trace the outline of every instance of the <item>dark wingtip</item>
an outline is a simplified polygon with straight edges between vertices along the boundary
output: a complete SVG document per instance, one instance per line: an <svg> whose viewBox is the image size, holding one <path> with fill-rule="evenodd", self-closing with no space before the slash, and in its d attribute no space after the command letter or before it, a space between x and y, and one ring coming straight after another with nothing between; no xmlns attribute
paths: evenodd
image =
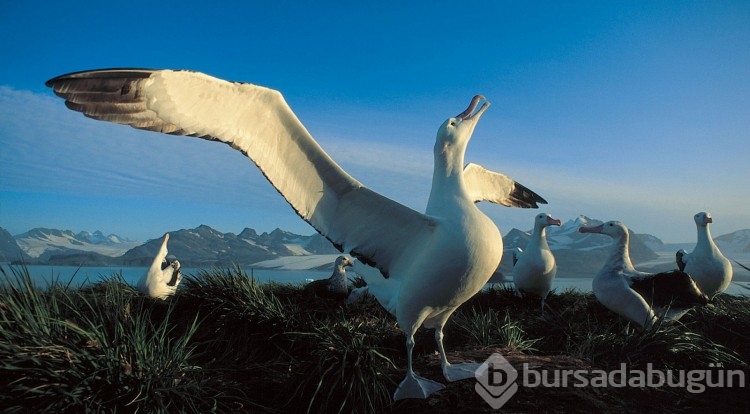
<svg viewBox="0 0 750 414"><path fill-rule="evenodd" d="M539 208L539 204L549 204L546 200L533 191L521 184L516 181L513 192L511 195L516 202L514 206L524 208Z"/></svg>
<svg viewBox="0 0 750 414"><path fill-rule="evenodd" d="M683 257L685 253L681 250L676 251L676 263L680 271L684 271L686 265L685 264L683 260Z"/></svg>
<svg viewBox="0 0 750 414"><path fill-rule="evenodd" d="M116 78L125 76L131 78L148 78L156 69L130 68L111 68L107 69L86 70L68 73L50 79L45 82L45 86L52 88L59 82L75 79L109 78Z"/></svg>

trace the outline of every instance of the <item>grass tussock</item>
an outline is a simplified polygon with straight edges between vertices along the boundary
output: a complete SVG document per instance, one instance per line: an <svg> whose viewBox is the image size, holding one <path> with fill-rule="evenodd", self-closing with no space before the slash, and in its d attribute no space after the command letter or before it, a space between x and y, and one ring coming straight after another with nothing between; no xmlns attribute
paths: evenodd
<svg viewBox="0 0 750 414"><path fill-rule="evenodd" d="M196 315L176 323L174 304L157 302L138 296L130 286L122 283L119 277L105 281L91 289L74 289L53 283L45 290L33 285L27 271L14 269L9 273L2 271L4 282L0 291L0 351L2 357L2 393L0 404L6 412L150 411L150 407L161 407L165 411L208 411L221 400L223 384L205 373L202 368L193 363L196 347L192 340L199 326Z"/></svg>
<svg viewBox="0 0 750 414"><path fill-rule="evenodd" d="M165 301L145 298L116 275L79 289L56 282L44 287L34 286L24 267L1 271L0 302L0 407L3 412L359 412L494 412L475 392L472 380L449 383L446 389L427 400L391 401L391 396L405 371L405 339L393 320L372 298L351 306L307 296L300 286L256 282L240 268L216 269L185 277L176 296ZM747 370L750 354L750 298L720 295L709 306L689 312L679 322L658 324L651 330L638 330L600 305L592 294L573 291L552 292L542 314L538 298L518 298L511 289L496 287L475 296L455 313L444 330L450 360L482 361L495 351L504 354L518 370L525 361L547 369L580 368L612 370L625 363L632 369L651 364L658 369L704 369L710 367ZM661 411L680 412L705 407L737 409L747 406L734 389L716 398L716 394L694 395L681 388L631 389L521 389L505 407L516 412L560 411L569 406L616 412ZM416 334L415 367L419 374L446 383L440 373L433 332L422 329Z"/></svg>

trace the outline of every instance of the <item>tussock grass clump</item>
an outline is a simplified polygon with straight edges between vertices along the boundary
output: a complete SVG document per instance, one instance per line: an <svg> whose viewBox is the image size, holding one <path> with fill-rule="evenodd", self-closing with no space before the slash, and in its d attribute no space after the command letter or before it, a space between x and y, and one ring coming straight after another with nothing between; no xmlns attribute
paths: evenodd
<svg viewBox="0 0 750 414"><path fill-rule="evenodd" d="M309 354L295 360L292 369L297 372L289 386L295 390L287 408L296 412L343 412L362 413L375 412L390 403L392 392L397 383L391 379L398 371L392 360L381 352L382 336L373 335L372 327L362 321L358 322L350 320L344 312L340 312L313 328L311 332L290 332L289 335L297 337L309 344Z"/></svg>
<svg viewBox="0 0 750 414"><path fill-rule="evenodd" d="M116 281L110 281L90 289L74 289L52 283L46 290L34 286L27 271L13 271L11 276L3 270L4 281L0 290L0 357L2 365L0 404L7 412L41 412L125 411L161 412L184 411L208 411L220 404L223 384L213 380L190 362L194 352L191 338L199 327L196 317L186 324L173 323L174 306L133 296L133 289Z"/></svg>
<svg viewBox="0 0 750 414"><path fill-rule="evenodd" d="M454 382L430 399L393 402L390 398L405 372L405 339L394 319L371 297L350 306L305 295L302 286L257 282L238 267L186 276L175 296L164 301L144 297L116 275L77 289L57 282L41 288L33 285L26 269L13 267L9 275L3 268L0 289L0 411L15 412L344 412L494 412L475 392L472 380ZM574 291L552 292L542 314L538 298L519 298L512 289L501 286L485 290L460 307L447 324L445 338L450 360L481 362L495 351L505 355L518 370L527 360L542 370L569 369L618 369L623 362L631 369L641 369L650 362L655 369L702 369L720 367L743 369L750 375L750 298L720 295L708 306L690 311L678 322L657 324L652 330L637 329L598 303L593 294ZM721 394L691 394L683 389L521 388L508 405L514 411L557 411L559 401L569 401L571 407L585 400L588 405L623 413L648 401L648 410L677 412L720 404L733 410L748 405L733 388ZM418 374L443 383L432 330L419 329L414 354Z"/></svg>
<svg viewBox="0 0 750 414"><path fill-rule="evenodd" d="M649 330L634 329L627 327L621 331L622 327L617 325L611 329L585 333L578 341L569 343L567 350L569 354L596 364L604 368L614 368L621 363L627 363L633 368L641 368L650 363L661 368L672 369L689 369L706 368L714 365L731 367L746 366L738 354L722 345L718 344L698 333L689 330L680 322L666 323Z"/></svg>
<svg viewBox="0 0 750 414"><path fill-rule="evenodd" d="M750 355L750 316L750 300L745 297L737 297L722 294L715 297L708 306L696 309L691 312L685 322L693 331L698 332L707 337L713 338L718 343L743 355Z"/></svg>
<svg viewBox="0 0 750 414"><path fill-rule="evenodd" d="M248 276L240 266L233 269L216 269L212 271L201 271L198 277L186 277L185 283L184 296L199 300L202 306L210 306L218 313L227 315L234 319L245 320L263 329L284 332L287 327L296 325L296 317L299 311L295 303L287 297L281 297L275 294L274 289L284 287L276 283L263 284Z"/></svg>
<svg viewBox="0 0 750 414"><path fill-rule="evenodd" d="M480 346L496 346L515 351L534 351L534 345L539 339L527 339L526 334L520 323L512 318L507 310L503 312L492 308L486 310L476 307L472 307L462 312L457 312L449 321L451 331L457 333L463 337L466 344Z"/></svg>
<svg viewBox="0 0 750 414"><path fill-rule="evenodd" d="M277 295L274 288L280 285L260 283L246 274L242 268L236 267L232 269L215 269L211 271L201 271L197 277L185 276L176 298L188 313L199 309L203 319L203 327L196 339L200 344L201 350L215 360L236 364L250 364L259 360L268 360L276 357L283 351L276 346L280 335L299 325L299 319L302 313L296 303L291 297Z"/></svg>

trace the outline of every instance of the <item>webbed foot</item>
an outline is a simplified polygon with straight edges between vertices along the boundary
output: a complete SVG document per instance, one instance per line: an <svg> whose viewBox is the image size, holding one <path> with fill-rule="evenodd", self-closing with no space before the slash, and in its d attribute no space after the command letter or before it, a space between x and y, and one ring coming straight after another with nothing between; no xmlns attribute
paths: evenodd
<svg viewBox="0 0 750 414"><path fill-rule="evenodd" d="M434 393L443 389L444 385L428 379L420 377L414 374L407 374L406 378L400 383L394 394L393 398L395 401L408 398L419 398L423 399Z"/></svg>
<svg viewBox="0 0 750 414"><path fill-rule="evenodd" d="M446 379L451 382L471 378L475 378L475 371L482 365L477 363L462 363L460 364L447 364L443 365L443 372Z"/></svg>

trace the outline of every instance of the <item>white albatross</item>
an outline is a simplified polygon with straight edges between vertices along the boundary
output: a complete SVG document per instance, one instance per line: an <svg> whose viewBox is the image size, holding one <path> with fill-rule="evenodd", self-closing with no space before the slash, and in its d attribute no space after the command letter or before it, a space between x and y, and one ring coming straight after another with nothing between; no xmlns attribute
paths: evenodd
<svg viewBox="0 0 750 414"><path fill-rule="evenodd" d="M513 259L514 264L512 274L514 283L518 292L533 294L541 297L541 308L543 313L546 298L551 290L552 282L556 274L557 268L555 258L549 247L546 236L546 228L553 225L560 226L562 222L545 213L539 213L535 218L531 237L524 250L519 253L514 252Z"/></svg>
<svg viewBox="0 0 750 414"><path fill-rule="evenodd" d="M629 253L629 229L620 221L610 221L596 226L579 228L580 233L600 233L612 237L614 241L609 258L592 281L592 289L596 297L604 306L628 320L645 328L651 328L658 315L667 319L675 319L682 315L686 309L698 305L705 305L708 301L707 296L701 292L693 279L687 273L677 270L653 274L637 271L632 264Z"/></svg>
<svg viewBox="0 0 750 414"><path fill-rule="evenodd" d="M142 276L137 285L138 290L144 294L152 298L165 299L170 296L174 295L181 280L180 264L178 260L167 257L168 251L167 246L169 238L168 232L164 237L159 250L147 272Z"/></svg>
<svg viewBox="0 0 750 414"><path fill-rule="evenodd" d="M704 293L710 298L725 291L731 282L733 275L733 269L729 260L724 256L716 245L710 234L709 224L713 222L711 214L706 212L700 212L694 215L694 219L697 229L697 242L692 252L688 253L682 249L676 253L676 261L678 268L691 275Z"/></svg>
<svg viewBox="0 0 750 414"><path fill-rule="evenodd" d="M465 150L478 120L490 103L475 109L483 97L474 96L469 107L457 116L446 120L439 128L434 148L435 163L431 191L425 213L420 213L370 190L348 174L325 153L300 122L278 91L250 84L230 82L192 71L114 69L73 73L49 80L46 84L65 100L68 107L96 119L125 124L137 128L224 142L249 157L298 214L340 250L357 258L354 269L370 284L370 291L396 318L407 339L407 375L395 391L394 398L425 398L444 385L416 376L412 368L413 335L420 325L434 329L444 373L449 380L472 378L479 364L453 366L447 362L442 342L444 324L457 307L480 290L499 265L502 254L502 240L498 227L474 204L479 201L490 201L504 205L531 208L547 201L505 175L489 171L475 164L464 165Z"/></svg>
<svg viewBox="0 0 750 414"><path fill-rule="evenodd" d="M314 280L304 286L304 291L318 297L343 301L347 299L349 292L347 282L346 267L351 267L354 263L349 257L341 255L337 257L334 264L334 270L331 276L327 279Z"/></svg>

